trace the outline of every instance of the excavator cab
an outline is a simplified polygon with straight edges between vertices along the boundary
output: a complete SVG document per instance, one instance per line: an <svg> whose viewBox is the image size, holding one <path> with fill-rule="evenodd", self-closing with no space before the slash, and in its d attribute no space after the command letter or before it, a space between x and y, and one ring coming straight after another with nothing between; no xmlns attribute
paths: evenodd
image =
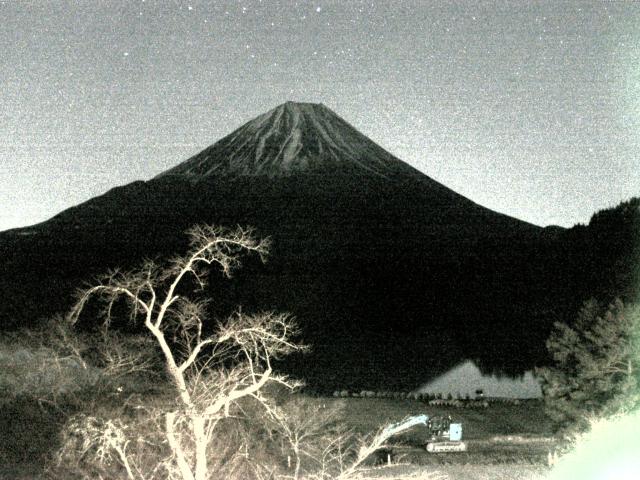
<svg viewBox="0 0 640 480"><path fill-rule="evenodd" d="M427 426L431 439L435 440L443 438L448 437L451 420L450 416L435 416L429 418Z"/></svg>
<svg viewBox="0 0 640 480"><path fill-rule="evenodd" d="M448 452L461 452L466 451L466 445L462 440L462 423L453 423L450 416L438 416L431 417L427 423L427 428L429 432L430 439L426 446L427 451L431 453Z"/></svg>

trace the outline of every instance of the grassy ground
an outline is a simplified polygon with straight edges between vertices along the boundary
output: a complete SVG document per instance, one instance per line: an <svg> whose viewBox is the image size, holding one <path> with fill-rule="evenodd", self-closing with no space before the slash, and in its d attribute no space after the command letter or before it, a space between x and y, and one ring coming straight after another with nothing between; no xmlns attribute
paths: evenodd
<svg viewBox="0 0 640 480"><path fill-rule="evenodd" d="M545 416L541 402L534 400L523 402L519 405L509 405L502 403L491 403L487 409L468 409L434 406L413 400L382 399L374 398L353 398L343 399L322 398L314 400L329 405L335 402L346 402L345 420L359 432L364 433L377 429L379 426L398 421L409 415L426 414L431 416L451 414L453 420L463 424L464 434L465 439L486 439L495 436L519 435L536 436L545 436L551 434L551 425L549 419ZM413 432L420 432L418 427Z"/></svg>
<svg viewBox="0 0 640 480"><path fill-rule="evenodd" d="M381 426L397 422L409 415L424 414L431 415L451 415L454 421L462 423L464 438L468 445L468 451L463 453L429 454L424 447L428 439L426 429L418 427L394 439L392 451L393 462L406 464L397 472L390 470L376 470L376 475L399 474L405 469L407 478L419 478L410 475L433 472L447 473L451 479L536 478L545 464L547 451L550 447L550 424L543 412L542 404L536 401L524 402L520 405L491 404L489 408L477 410L430 406L415 400L360 398L341 399L307 397L312 402L317 402L328 407L335 403L344 404L344 423L356 433L364 435L377 431ZM0 479L18 479L37 478L46 458L57 448L57 435L64 418L59 410L49 405L18 398L3 404L0 417Z"/></svg>
<svg viewBox="0 0 640 480"><path fill-rule="evenodd" d="M430 416L443 415L450 415L453 421L463 425L463 438L467 444L468 452L431 454L426 452L425 446L429 438L426 429L419 426L393 439L393 457L419 465L468 464L482 465L503 463L546 464L548 450L553 446L550 421L544 414L542 401L527 401L517 405L493 403L486 409L464 409L430 406L418 401L368 398L330 399L314 399L328 406L337 402L345 402L345 424L361 435L374 432L382 426L399 421L409 415L426 414Z"/></svg>
<svg viewBox="0 0 640 480"><path fill-rule="evenodd" d="M429 466L419 466L403 464L372 468L363 473L367 479L374 479L421 480L545 480L548 471L546 467L527 465L465 465Z"/></svg>
<svg viewBox="0 0 640 480"><path fill-rule="evenodd" d="M369 478L436 480L543 480L548 473L547 453L554 445L550 421L544 414L542 401L527 401L517 405L493 403L486 409L472 410L431 406L412 400L349 398L346 402L346 422L359 433L373 432L382 425L399 420L408 415L425 414L432 416L439 415L451 415L452 419L463 424L463 436L468 448L467 452L431 454L426 452L424 446L428 439L425 429L417 427L396 439L392 449L392 461L395 465L374 468L365 473ZM329 403L340 400L317 399Z"/></svg>

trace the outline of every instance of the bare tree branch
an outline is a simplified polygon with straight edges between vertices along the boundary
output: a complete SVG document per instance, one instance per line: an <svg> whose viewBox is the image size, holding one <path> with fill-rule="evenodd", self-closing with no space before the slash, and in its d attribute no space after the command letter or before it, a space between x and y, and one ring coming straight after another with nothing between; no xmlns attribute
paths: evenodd
<svg viewBox="0 0 640 480"><path fill-rule="evenodd" d="M144 317L144 326L162 352L165 368L177 392L178 406L164 412L164 434L172 456L166 467L176 471L183 480L205 480L210 474L207 458L208 441L221 418L230 417L234 406L242 399L249 398L268 408L270 402L259 393L270 381L293 388L297 383L273 373L272 360L303 348L292 339L298 332L295 322L287 315L268 313L245 315L238 312L207 336L203 335L208 302L190 300L181 292L184 279L191 276L202 289L210 267L217 264L224 276L229 277L240 264L241 253L257 253L264 262L269 246L269 240L258 240L251 229L237 228L233 230L198 224L189 230L190 250L183 256L175 258L165 269L148 260L137 270L125 273L114 271L102 278L99 284L80 292L76 304L68 316L70 323L76 324L93 296L106 301L104 327L108 330L113 312L112 306L121 297L130 303L129 315L133 322L141 313ZM140 364L137 358L116 347L107 359L112 365L133 372ZM127 468L128 472L138 471L134 465ZM123 456L127 449L121 448Z"/></svg>

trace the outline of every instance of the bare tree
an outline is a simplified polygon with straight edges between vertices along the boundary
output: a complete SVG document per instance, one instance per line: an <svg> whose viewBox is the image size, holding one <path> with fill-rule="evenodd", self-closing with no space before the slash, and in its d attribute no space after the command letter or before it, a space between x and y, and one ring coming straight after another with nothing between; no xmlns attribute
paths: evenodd
<svg viewBox="0 0 640 480"><path fill-rule="evenodd" d="M266 410L267 426L273 428L282 442L282 449L287 457L288 468L293 470L293 479L298 480L304 472L308 475L311 471L316 474L327 466L328 453L333 452L332 446L341 447L345 440L341 426L342 417L345 406L344 402L326 404L311 400L303 396L293 396L281 405ZM339 446L335 443L338 437L341 441ZM303 462L308 464L303 473Z"/></svg>
<svg viewBox="0 0 640 480"><path fill-rule="evenodd" d="M373 454L377 451L388 447L388 440L395 436L404 432L420 424L426 425L427 419L427 415L408 416L398 423L386 425L384 428L380 428L377 433L361 440L359 448L355 459L350 462L346 468L342 469L340 473L336 478L339 480L344 480L356 478L361 474L360 470L365 461Z"/></svg>
<svg viewBox="0 0 640 480"><path fill-rule="evenodd" d="M296 383L273 372L272 360L301 349L292 339L298 333L294 322L288 315L269 313L246 315L239 312L211 329L207 321L207 302L190 299L186 295L190 286L204 287L210 267L217 266L227 278L239 264L240 254L252 251L264 259L269 247L268 241L256 239L252 231L239 228L232 230L208 226L197 226L189 230L190 248L187 254L173 259L166 269L149 260L136 270L124 273L116 271L107 274L98 284L80 292L77 302L68 317L72 324L77 323L93 297L103 300L104 326L109 328L115 304L122 299L126 300L131 321L140 320L161 351L164 364L177 400L162 408L160 413L162 434L170 453L164 464L171 478L186 480L203 480L211 477L208 448L220 422L234 415L241 400L252 399L268 407L269 401L261 391L265 385L275 382L292 389ZM86 451L91 444L98 460L109 459L120 463L127 477L132 479L145 478L141 468L137 468L127 451L130 440L123 425L89 419L81 425L89 426L83 447ZM116 349L112 363L130 369L135 368L136 358Z"/></svg>

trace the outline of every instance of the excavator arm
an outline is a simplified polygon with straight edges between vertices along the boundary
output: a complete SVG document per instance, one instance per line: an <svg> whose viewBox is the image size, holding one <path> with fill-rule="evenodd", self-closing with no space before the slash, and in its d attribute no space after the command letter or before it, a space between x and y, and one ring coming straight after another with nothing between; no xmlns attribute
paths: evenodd
<svg viewBox="0 0 640 480"><path fill-rule="evenodd" d="M385 428L381 434L386 438L388 438L411 428L414 426L422 424L422 425L426 426L429 419L427 415L423 414L421 415L411 416L404 420L395 424L390 425Z"/></svg>

